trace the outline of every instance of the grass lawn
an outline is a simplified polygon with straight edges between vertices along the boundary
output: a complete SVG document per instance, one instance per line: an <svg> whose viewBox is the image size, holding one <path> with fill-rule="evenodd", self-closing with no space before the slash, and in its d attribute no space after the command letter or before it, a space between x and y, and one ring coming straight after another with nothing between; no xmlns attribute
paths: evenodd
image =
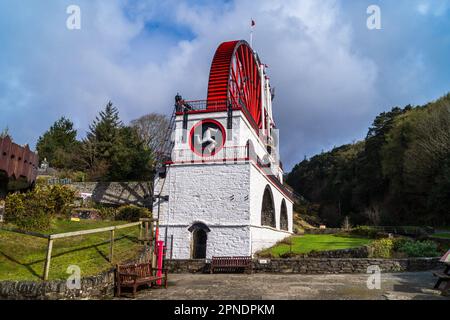
<svg viewBox="0 0 450 320"><path fill-rule="evenodd" d="M292 252L296 254L308 253L312 251L323 251L343 249L358 247L368 244L372 241L371 239L333 235L312 235L308 234L301 236L296 236L292 237ZM282 254L290 252L290 245L282 243L263 251L262 253L266 253L270 252L274 257L278 257Z"/></svg>
<svg viewBox="0 0 450 320"><path fill-rule="evenodd" d="M65 279L70 275L66 273L68 265L76 265L80 267L82 276L97 274L102 271L109 269L111 265L108 260L109 250L109 231L95 234L54 240L49 279ZM37 280L41 279L46 256L47 240L26 235L0 230L0 280ZM139 229L138 226L115 231L114 254L114 263L134 258L142 247L137 240ZM99 221L83 220L76 222L66 220L56 219L52 223L52 227L44 234L52 234L105 227L127 223L119 221Z"/></svg>
<svg viewBox="0 0 450 320"><path fill-rule="evenodd" d="M435 233L432 236L437 238L441 238L450 239L450 233Z"/></svg>

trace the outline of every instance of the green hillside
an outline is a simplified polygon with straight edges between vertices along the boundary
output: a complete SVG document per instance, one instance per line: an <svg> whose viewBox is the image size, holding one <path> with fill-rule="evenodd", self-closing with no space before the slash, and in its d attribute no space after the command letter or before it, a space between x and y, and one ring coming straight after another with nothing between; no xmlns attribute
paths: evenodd
<svg viewBox="0 0 450 320"><path fill-rule="evenodd" d="M341 146L303 161L296 165L286 180L295 190L320 207L318 214L322 221L331 226L339 226L347 215L353 224L376 224L393 225L397 224L442 226L450 224L450 93L438 100L423 106L407 106L403 108L395 107L391 111L382 113L376 117L364 140L353 144Z"/></svg>

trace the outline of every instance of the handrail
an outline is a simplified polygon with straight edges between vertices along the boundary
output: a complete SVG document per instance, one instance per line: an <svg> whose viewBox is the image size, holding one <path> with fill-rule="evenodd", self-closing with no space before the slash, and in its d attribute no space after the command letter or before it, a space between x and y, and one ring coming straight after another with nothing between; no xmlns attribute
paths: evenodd
<svg viewBox="0 0 450 320"><path fill-rule="evenodd" d="M187 163L195 161L224 161L228 160L232 161L236 159L248 159L248 146L231 146L229 147L224 147L212 155L202 155L194 153L191 149L187 148L181 149L174 149L172 152L172 161L178 163Z"/></svg>
<svg viewBox="0 0 450 320"><path fill-rule="evenodd" d="M93 229L76 231L72 232L53 234L49 235L49 239L55 239L71 237L84 235L98 233L126 228L139 225L142 223L140 222L133 222L135 223L131 223L120 225Z"/></svg>

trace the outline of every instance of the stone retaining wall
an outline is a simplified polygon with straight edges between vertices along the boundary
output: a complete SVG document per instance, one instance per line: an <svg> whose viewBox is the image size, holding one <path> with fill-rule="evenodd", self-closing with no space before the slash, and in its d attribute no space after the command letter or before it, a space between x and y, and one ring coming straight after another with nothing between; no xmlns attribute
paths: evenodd
<svg viewBox="0 0 450 320"><path fill-rule="evenodd" d="M38 281L0 281L0 299L23 300L45 300L68 299L82 299L99 297L98 298L112 297L114 293L114 269L112 269L96 276L81 278L81 289L69 289L66 284L66 280Z"/></svg>
<svg viewBox="0 0 450 320"><path fill-rule="evenodd" d="M341 258L336 259L332 258L299 258L297 259L258 259L253 261L254 272L259 273L282 273L305 274L335 274L358 273L366 273L369 266L378 265L382 273L393 272L402 272L425 271L443 267L438 258L421 258L399 259ZM169 273L198 273L209 272L209 264L204 260L168 260L165 266L169 268Z"/></svg>
<svg viewBox="0 0 450 320"><path fill-rule="evenodd" d="M258 273L264 272L275 273L317 274L335 274L358 273L367 273L367 268L374 265L378 266L383 273L396 272L402 272L423 271L435 269L439 266L439 258L407 259L367 259L343 258L339 259L323 258L304 258L302 259L280 259L267 261L267 263L261 263L261 259L254 263L254 270Z"/></svg>
<svg viewBox="0 0 450 320"><path fill-rule="evenodd" d="M331 258L335 259L340 258L369 258L369 246L360 247L345 249L326 251L313 251L306 254L297 255L291 258Z"/></svg>
<svg viewBox="0 0 450 320"><path fill-rule="evenodd" d="M69 299L86 299L97 298L99 299L112 298L114 294L115 281L114 268L113 268L98 275L81 278L81 289L71 289L67 287L67 280L35 281L0 281L0 300L46 300ZM137 263L146 261L147 257L147 252L142 252L136 261Z"/></svg>
<svg viewBox="0 0 450 320"><path fill-rule="evenodd" d="M75 182L69 185L73 187L78 191L84 193L92 193L92 198L94 202L116 206L126 204L132 204L147 207L151 207L152 203L151 198L151 184L146 182Z"/></svg>

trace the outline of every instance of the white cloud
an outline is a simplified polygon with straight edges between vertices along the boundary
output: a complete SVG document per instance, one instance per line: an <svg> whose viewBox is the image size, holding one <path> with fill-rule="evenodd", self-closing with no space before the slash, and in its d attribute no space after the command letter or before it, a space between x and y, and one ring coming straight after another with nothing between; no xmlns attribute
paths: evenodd
<svg viewBox="0 0 450 320"><path fill-rule="evenodd" d="M10 84L1 103L17 110L15 117L23 119L15 130L32 142L59 116L66 115L72 118L82 135L101 107L110 99L119 107L122 116L126 122L147 112L171 113L174 95L179 92L189 99L205 99L210 63L215 50L220 42L235 39L248 39L250 19L255 19L254 45L262 60L270 66L269 73L277 94L274 103L276 120L281 132L281 146L286 168L316 152L361 137L378 106L380 95L376 87L379 69L372 60L360 54L355 42L352 27L344 18L339 1L329 0L278 1L268 0L257 1L243 0L236 3L191 5L186 2L124 1L95 1L79 0L82 13L82 30L70 31L65 28L65 2L36 6L27 25L21 24L16 13L10 27L17 31L15 38L21 45L20 50L11 40L5 47L16 54L8 69L17 77L14 88ZM171 27L180 30L186 29L193 37L178 41L175 36L164 33ZM161 32L154 31L148 26L153 24L164 27ZM14 121L10 114L7 119L0 119L0 127L5 123ZM31 96L34 100L23 107L23 101L29 101ZM1 74L7 67L0 62Z"/></svg>
<svg viewBox="0 0 450 320"><path fill-rule="evenodd" d="M445 14L450 8L450 1L448 0L429 0L425 1L421 0L416 6L416 8L417 12L423 15L427 15L430 14L436 16L441 16Z"/></svg>

